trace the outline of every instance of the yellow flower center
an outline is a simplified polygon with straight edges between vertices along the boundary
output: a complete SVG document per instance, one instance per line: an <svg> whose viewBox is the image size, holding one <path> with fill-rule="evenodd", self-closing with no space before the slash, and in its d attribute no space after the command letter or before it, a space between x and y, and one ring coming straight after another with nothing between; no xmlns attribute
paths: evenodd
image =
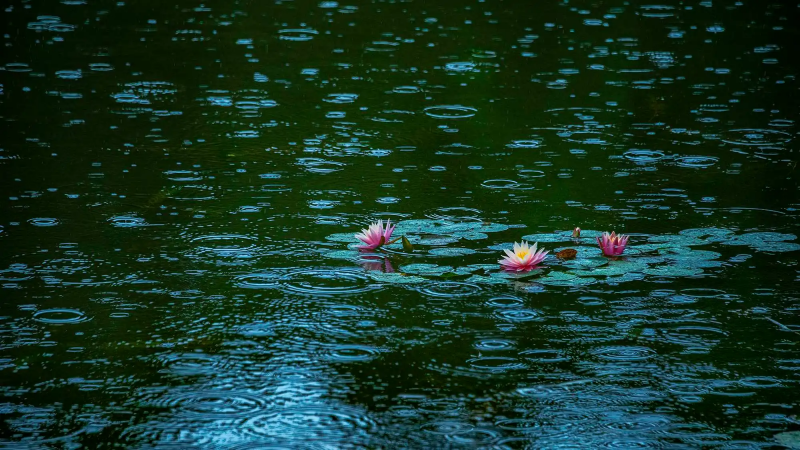
<svg viewBox="0 0 800 450"><path fill-rule="evenodd" d="M516 255L518 258L522 259L530 252L527 250L521 250L517 252Z"/></svg>

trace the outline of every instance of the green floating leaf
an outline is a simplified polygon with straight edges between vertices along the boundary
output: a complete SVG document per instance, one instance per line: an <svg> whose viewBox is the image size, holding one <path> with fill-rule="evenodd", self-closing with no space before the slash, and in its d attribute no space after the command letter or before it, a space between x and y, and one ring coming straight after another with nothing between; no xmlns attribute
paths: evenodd
<svg viewBox="0 0 800 450"><path fill-rule="evenodd" d="M647 256L638 256L635 258L638 263L646 265L655 264L661 264L667 261L669 259L665 256L661 255L649 255Z"/></svg>
<svg viewBox="0 0 800 450"><path fill-rule="evenodd" d="M796 236L792 234L788 234L772 232L754 232L743 234L722 242L723 244L736 246L745 245L759 251L776 252L782 252L795 251L800 249L800 245L784 241L795 240Z"/></svg>
<svg viewBox="0 0 800 450"><path fill-rule="evenodd" d="M693 250L689 252L674 254L665 254L665 260L672 260L676 265L680 266L696 268L708 268L719 267L723 265L723 262L718 260L722 255L716 252L705 250Z"/></svg>
<svg viewBox="0 0 800 450"><path fill-rule="evenodd" d="M361 252L354 250L336 250L330 252L324 253L323 256L328 258L346 260L355 260L359 258Z"/></svg>
<svg viewBox="0 0 800 450"><path fill-rule="evenodd" d="M355 236L355 233L336 233L328 236L325 239L330 241L347 243L360 242Z"/></svg>
<svg viewBox="0 0 800 450"><path fill-rule="evenodd" d="M465 248L456 248L445 247L441 248L436 248L429 250L429 254L437 256L461 256L465 255L474 254L475 252L474 250Z"/></svg>
<svg viewBox="0 0 800 450"><path fill-rule="evenodd" d="M680 235L703 240L708 243L719 242L726 240L735 234L732 230L721 228L710 227L708 228L703 228L687 229L680 232Z"/></svg>
<svg viewBox="0 0 800 450"><path fill-rule="evenodd" d="M792 449L800 449L800 431L792 431L776 434L774 437L777 442L782 445L788 447Z"/></svg>
<svg viewBox="0 0 800 450"><path fill-rule="evenodd" d="M658 250L658 253L662 255L677 254L688 254L694 252L692 248L684 246L668 246L670 247L663 248Z"/></svg>
<svg viewBox="0 0 800 450"><path fill-rule="evenodd" d="M443 246L455 243L459 241L459 238L450 236L436 236L426 237L422 236L417 242L418 245L431 246Z"/></svg>
<svg viewBox="0 0 800 450"><path fill-rule="evenodd" d="M591 269L602 266L608 264L609 260L603 257L592 257L587 258L585 257L581 257L580 249L579 254L575 259L565 261L561 264L564 266L573 269L582 269L584 270Z"/></svg>
<svg viewBox="0 0 800 450"><path fill-rule="evenodd" d="M476 270L470 267L457 267L454 272L457 275L468 275L476 271ZM492 264L492 268L496 268L497 266Z"/></svg>
<svg viewBox="0 0 800 450"><path fill-rule="evenodd" d="M404 265L400 267L401 271L406 273L427 276L440 276L445 273L454 271L453 267L449 266L442 266L434 264L427 264L421 263L419 264L414 264Z"/></svg>
<svg viewBox="0 0 800 450"><path fill-rule="evenodd" d="M609 277L604 281L609 284L618 284L626 282L643 280L645 278L645 274L637 272L631 272L620 276Z"/></svg>
<svg viewBox="0 0 800 450"><path fill-rule="evenodd" d="M535 242L544 243L553 243L568 242L573 240L571 231L567 232L566 231L562 232L525 235L521 239L527 241L532 244Z"/></svg>
<svg viewBox="0 0 800 450"><path fill-rule="evenodd" d="M668 245L670 247L676 247L681 246L685 247L703 245L709 244L708 242L692 236L687 236L671 234L652 236L647 241L651 243L659 243Z"/></svg>
<svg viewBox="0 0 800 450"><path fill-rule="evenodd" d="M654 276L671 277L683 277L694 276L702 274L703 270L699 268L691 267L669 266L658 266L656 267L650 267L644 270L643 273Z"/></svg>
<svg viewBox="0 0 800 450"><path fill-rule="evenodd" d="M511 250L513 247L513 243L500 243L502 244L497 244L486 247L491 250L500 251L507 249Z"/></svg>
<svg viewBox="0 0 800 450"><path fill-rule="evenodd" d="M469 240L480 240L487 239L489 235L479 232L471 232L467 233L459 234L458 236L464 239Z"/></svg>
<svg viewBox="0 0 800 450"><path fill-rule="evenodd" d="M441 277L445 279L456 278L460 276L460 275L454 272L449 272L442 274Z"/></svg>
<svg viewBox="0 0 800 450"><path fill-rule="evenodd" d="M696 259L681 260L676 260L676 264L690 268L696 268L700 269L707 268L713 268L722 267L725 263L721 261Z"/></svg>
<svg viewBox="0 0 800 450"><path fill-rule="evenodd" d="M472 264L465 266L464 269L472 271L472 272L477 271L483 270L487 271L491 271L495 270L499 268L499 264Z"/></svg>
<svg viewBox="0 0 800 450"><path fill-rule="evenodd" d="M411 233L431 233L437 226L437 221L425 219L413 219L411 220L405 220L397 223L394 231L404 235Z"/></svg>
<svg viewBox="0 0 800 450"><path fill-rule="evenodd" d="M635 247L638 249L640 254L655 252L673 247L673 245L667 242L660 243L653 243L638 245Z"/></svg>
<svg viewBox="0 0 800 450"><path fill-rule="evenodd" d="M507 284L510 280L501 278L488 276L478 275L474 275L465 280L467 283L478 284Z"/></svg>
<svg viewBox="0 0 800 450"><path fill-rule="evenodd" d="M572 270L568 273L578 276L584 277L605 276L619 276L634 272L642 272L648 265L636 260L631 261L619 260L609 260L607 265L587 270Z"/></svg>
<svg viewBox="0 0 800 450"><path fill-rule="evenodd" d="M751 233L746 233L735 237L731 240L738 240L757 243L766 241L769 242L776 242L794 240L797 238L795 235L775 232L753 232Z"/></svg>
<svg viewBox="0 0 800 450"><path fill-rule="evenodd" d="M509 229L509 226L507 225L495 223L482 223L477 230L482 233L489 233L505 231Z"/></svg>
<svg viewBox="0 0 800 450"><path fill-rule="evenodd" d="M669 258L692 259L705 259L710 260L719 258L722 256L720 253L708 250L699 250L682 247L666 249L659 252L661 254Z"/></svg>
<svg viewBox="0 0 800 450"><path fill-rule="evenodd" d="M757 250L767 252L772 252L776 253L796 251L800 250L800 244L795 243L781 242L766 242L756 247Z"/></svg>
<svg viewBox="0 0 800 450"><path fill-rule="evenodd" d="M587 285L595 282L594 278L584 277L579 277L573 274L562 272L551 271L548 276L537 279L536 281L542 284L552 286L560 286L567 287Z"/></svg>
<svg viewBox="0 0 800 450"><path fill-rule="evenodd" d="M444 223L440 225L440 229L445 232L452 233L462 233L471 232L480 229L482 223L476 222L461 222L459 223Z"/></svg>
<svg viewBox="0 0 800 450"><path fill-rule="evenodd" d="M535 242L544 243L576 242L594 245L596 243L595 238L602 235L602 231L590 230L581 230L581 234L579 238L573 238L572 236L573 230L565 230L552 233L541 233L526 235L521 238L531 243Z"/></svg>
<svg viewBox="0 0 800 450"><path fill-rule="evenodd" d="M410 285L423 283L428 281L426 279L418 276L408 275L401 273L385 273L377 271L371 271L367 274L371 279L378 282L399 285Z"/></svg>

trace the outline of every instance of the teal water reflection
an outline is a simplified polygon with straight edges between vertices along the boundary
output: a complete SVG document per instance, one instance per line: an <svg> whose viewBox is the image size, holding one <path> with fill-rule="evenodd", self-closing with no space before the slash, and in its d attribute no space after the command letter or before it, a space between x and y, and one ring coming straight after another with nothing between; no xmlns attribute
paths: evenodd
<svg viewBox="0 0 800 450"><path fill-rule="evenodd" d="M14 0L5 6L0 69L0 300L0 447L7 448L690 448L796 447L800 327L797 153L798 5L781 2L620 3L548 1L332 1L202 2ZM523 239L552 251L540 268L520 274L499 271L503 250ZM354 234L378 219L391 219L410 246L398 241L371 252L359 251ZM624 256L604 258L594 238L609 230L631 235ZM553 256L564 249L577 250L574 259Z"/></svg>

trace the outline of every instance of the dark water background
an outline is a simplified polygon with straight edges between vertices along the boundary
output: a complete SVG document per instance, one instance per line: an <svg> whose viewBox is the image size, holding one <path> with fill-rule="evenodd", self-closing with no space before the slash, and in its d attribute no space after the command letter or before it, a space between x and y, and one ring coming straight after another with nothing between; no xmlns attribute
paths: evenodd
<svg viewBox="0 0 800 450"><path fill-rule="evenodd" d="M202 1L9 0L3 5L0 81L0 448L404 448L780 448L775 434L799 430L800 352L797 134L800 7L796 2L714 0L652 4L630 1ZM526 236L550 249L578 248L579 258L565 262L549 257L543 269L523 278L508 278L496 270L501 248ZM352 251L352 234L377 218L392 218L416 245L412 254L396 246L371 256ZM631 233L627 257L609 262L591 243L598 230ZM587 230L578 242L568 237L575 225Z"/></svg>

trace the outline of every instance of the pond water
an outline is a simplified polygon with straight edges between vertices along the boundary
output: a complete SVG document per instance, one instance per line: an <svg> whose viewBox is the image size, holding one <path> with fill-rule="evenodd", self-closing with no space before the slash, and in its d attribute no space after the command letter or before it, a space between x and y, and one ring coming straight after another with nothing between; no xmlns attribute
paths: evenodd
<svg viewBox="0 0 800 450"><path fill-rule="evenodd" d="M776 448L797 444L800 373L800 288L798 224L798 67L800 9L794 2L698 1L654 3L631 1L204 1L10 0L4 5L0 75L0 382L0 448L200 448L227 449L327 448ZM522 274L503 273L497 263L505 248L523 239L552 251L539 269ZM353 234L379 219L391 219L414 250L395 243L374 252L358 252ZM623 257L605 258L593 240L600 232L614 230L632 236ZM567 247L578 251L574 260L552 256Z"/></svg>

